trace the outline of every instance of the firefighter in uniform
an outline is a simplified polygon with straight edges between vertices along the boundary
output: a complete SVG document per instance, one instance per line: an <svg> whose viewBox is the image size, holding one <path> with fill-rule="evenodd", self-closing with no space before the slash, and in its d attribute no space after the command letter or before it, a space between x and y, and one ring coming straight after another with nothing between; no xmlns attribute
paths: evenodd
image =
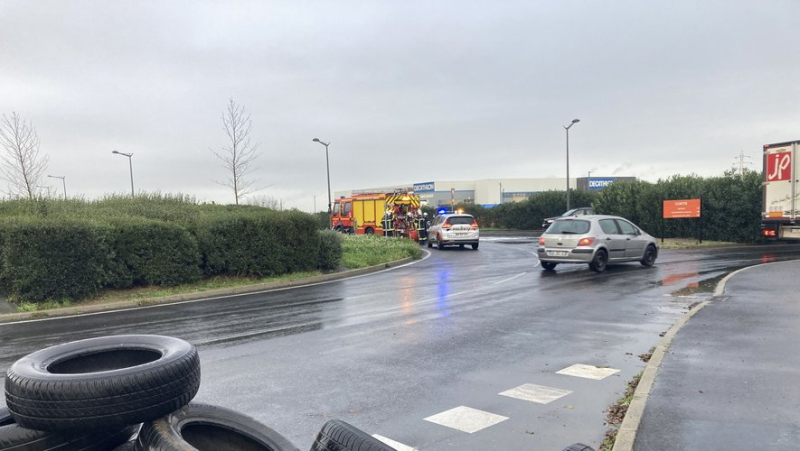
<svg viewBox="0 0 800 451"><path fill-rule="evenodd" d="M428 230L427 217L427 213L423 213L417 217L417 226L419 241L420 244L426 244L428 237L427 228Z"/></svg>
<svg viewBox="0 0 800 451"><path fill-rule="evenodd" d="M394 228L394 221L392 217L392 213L391 210L387 210L384 215L382 221L382 225L384 232L384 236L390 237L393 236Z"/></svg>

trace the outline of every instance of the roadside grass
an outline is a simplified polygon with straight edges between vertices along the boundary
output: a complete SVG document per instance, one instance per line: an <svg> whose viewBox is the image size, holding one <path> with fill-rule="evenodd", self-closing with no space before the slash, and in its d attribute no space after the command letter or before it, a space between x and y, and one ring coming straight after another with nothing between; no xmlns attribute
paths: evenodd
<svg viewBox="0 0 800 451"><path fill-rule="evenodd" d="M621 398L620 398L606 410L607 415L606 420L606 424L613 427L609 429L606 433L598 451L611 451L614 445L619 426L624 419L628 408L633 398L635 391L642 376L643 372L640 372L631 379L627 384L626 390Z"/></svg>
<svg viewBox="0 0 800 451"><path fill-rule="evenodd" d="M416 259L421 258L422 252L418 243L410 239L388 238L380 236L356 235L344 235L343 240L343 251L342 266L351 269L363 268L409 257Z"/></svg>
<svg viewBox="0 0 800 451"><path fill-rule="evenodd" d="M284 282L302 279L323 274L319 271L309 271L264 278L220 276L203 279L195 283L169 287L153 286L124 289L103 289L94 297L77 302L66 300L50 300L37 303L16 301L12 299L8 300L16 306L18 312L35 312L73 306L83 306L125 301L137 301L141 304L148 304L159 298L175 295L197 293L226 288L232 288L265 283ZM342 269L357 269L381 264L409 257L417 259L423 255L419 244L411 240L359 235L343 235L343 245Z"/></svg>
<svg viewBox="0 0 800 451"><path fill-rule="evenodd" d="M701 243L699 240L691 238L666 238L662 241L659 237L657 240L658 244L661 249L685 249L701 247L715 247L726 246L741 245L741 243L718 241L709 241L705 240Z"/></svg>

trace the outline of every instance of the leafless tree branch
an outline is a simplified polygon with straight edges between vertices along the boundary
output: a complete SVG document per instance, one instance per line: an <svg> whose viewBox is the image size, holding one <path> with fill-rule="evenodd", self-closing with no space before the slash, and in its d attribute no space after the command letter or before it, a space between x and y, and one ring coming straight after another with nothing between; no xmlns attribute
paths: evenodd
<svg viewBox="0 0 800 451"><path fill-rule="evenodd" d="M227 143L218 151L211 149L212 153L221 161L223 166L228 171L229 176L225 181L217 182L221 185L231 188L234 193L236 206L241 198L258 190L253 185L253 181L247 177L256 169L252 166L258 155L259 143L252 144L250 137L252 126L250 115L246 113L244 106L238 105L230 98L227 108L222 115L223 129L228 139Z"/></svg>
<svg viewBox="0 0 800 451"><path fill-rule="evenodd" d="M13 112L10 116L4 114L0 123L0 175L8 181L8 195L15 197L27 197L32 199L38 196L40 189L40 181L47 168L48 157L39 155L39 138L32 124L25 122L18 113Z"/></svg>

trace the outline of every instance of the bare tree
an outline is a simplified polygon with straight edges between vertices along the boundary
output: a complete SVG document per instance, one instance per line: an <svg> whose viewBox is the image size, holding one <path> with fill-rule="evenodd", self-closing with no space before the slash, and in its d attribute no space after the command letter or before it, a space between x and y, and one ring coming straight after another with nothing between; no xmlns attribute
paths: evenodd
<svg viewBox="0 0 800 451"><path fill-rule="evenodd" d="M231 188L234 193L236 206L241 198L259 189L253 187L253 181L246 177L255 169L252 165L258 156L257 151L260 143L251 144L250 135L252 126L249 114L245 113L244 106L237 105L231 98L227 108L222 114L223 128L228 138L227 144L221 148L219 152L211 149L212 153L223 162L223 166L229 171L230 175L228 179L223 182L216 182L222 185Z"/></svg>
<svg viewBox="0 0 800 451"><path fill-rule="evenodd" d="M262 194L257 195L249 196L246 199L247 205L258 206L265 208L274 210L278 210L280 206L279 200L275 197Z"/></svg>
<svg viewBox="0 0 800 451"><path fill-rule="evenodd" d="M11 116L3 114L0 126L0 173L8 182L9 194L14 197L19 196L34 199L40 191L40 181L47 168L48 157L39 155L39 138L32 124L23 121L18 113L12 112Z"/></svg>

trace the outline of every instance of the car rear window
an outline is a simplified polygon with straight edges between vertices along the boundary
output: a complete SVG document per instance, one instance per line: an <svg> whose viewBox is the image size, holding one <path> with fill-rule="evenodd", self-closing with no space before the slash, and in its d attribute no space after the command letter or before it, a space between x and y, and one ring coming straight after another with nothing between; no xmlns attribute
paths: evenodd
<svg viewBox="0 0 800 451"><path fill-rule="evenodd" d="M585 220L557 220L546 230L545 234L551 235L554 234L586 234L590 229L590 222Z"/></svg>
<svg viewBox="0 0 800 451"><path fill-rule="evenodd" d="M474 222L474 218L470 216L452 216L446 219L448 220L446 221L453 225L470 225Z"/></svg>

